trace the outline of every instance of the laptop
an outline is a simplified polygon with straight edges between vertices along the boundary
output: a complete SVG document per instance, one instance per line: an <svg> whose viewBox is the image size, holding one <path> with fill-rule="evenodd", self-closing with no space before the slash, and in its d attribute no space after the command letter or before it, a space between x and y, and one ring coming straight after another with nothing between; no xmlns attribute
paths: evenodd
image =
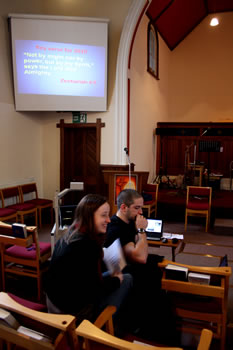
<svg viewBox="0 0 233 350"><path fill-rule="evenodd" d="M148 225L146 229L146 233L148 241L149 240L157 240L157 241L161 240L163 233L163 221L160 219L147 219L148 223Z"/></svg>

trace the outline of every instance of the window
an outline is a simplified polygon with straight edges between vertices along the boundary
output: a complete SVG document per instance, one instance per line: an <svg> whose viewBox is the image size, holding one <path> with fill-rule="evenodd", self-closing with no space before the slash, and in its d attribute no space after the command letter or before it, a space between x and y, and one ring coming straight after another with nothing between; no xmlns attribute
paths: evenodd
<svg viewBox="0 0 233 350"><path fill-rule="evenodd" d="M148 52L147 58L148 56L147 62L148 60L147 68L148 72L154 76L158 81L159 79L158 64L159 52L159 48L158 35L157 30L152 22L151 21L148 25L148 48L147 52Z"/></svg>

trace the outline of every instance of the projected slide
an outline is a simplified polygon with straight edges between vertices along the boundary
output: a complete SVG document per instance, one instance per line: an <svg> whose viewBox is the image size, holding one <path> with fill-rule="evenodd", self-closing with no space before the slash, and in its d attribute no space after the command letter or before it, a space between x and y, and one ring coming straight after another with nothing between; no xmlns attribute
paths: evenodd
<svg viewBox="0 0 233 350"><path fill-rule="evenodd" d="M105 47L83 45L79 45L41 41L27 40L15 40L15 46L17 77L17 89L19 94L57 95L80 96L85 96L104 97L106 64L105 59Z"/></svg>

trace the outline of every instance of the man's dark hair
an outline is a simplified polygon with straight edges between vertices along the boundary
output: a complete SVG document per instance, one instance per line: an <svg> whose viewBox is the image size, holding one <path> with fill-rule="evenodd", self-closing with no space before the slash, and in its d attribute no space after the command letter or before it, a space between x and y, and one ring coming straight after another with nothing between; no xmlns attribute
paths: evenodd
<svg viewBox="0 0 233 350"><path fill-rule="evenodd" d="M117 198L117 206L119 210L122 204L124 204L128 207L132 204L133 204L135 199L142 198L142 195L135 190L133 189L126 189L122 191L121 191Z"/></svg>

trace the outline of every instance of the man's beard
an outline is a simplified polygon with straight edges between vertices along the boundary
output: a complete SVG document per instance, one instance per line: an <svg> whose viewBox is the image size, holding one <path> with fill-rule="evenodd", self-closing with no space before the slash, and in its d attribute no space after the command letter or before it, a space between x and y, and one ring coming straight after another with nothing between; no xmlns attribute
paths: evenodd
<svg viewBox="0 0 233 350"><path fill-rule="evenodd" d="M126 217L128 221L135 221L136 219L136 215L134 216L131 215L130 212L127 212Z"/></svg>

